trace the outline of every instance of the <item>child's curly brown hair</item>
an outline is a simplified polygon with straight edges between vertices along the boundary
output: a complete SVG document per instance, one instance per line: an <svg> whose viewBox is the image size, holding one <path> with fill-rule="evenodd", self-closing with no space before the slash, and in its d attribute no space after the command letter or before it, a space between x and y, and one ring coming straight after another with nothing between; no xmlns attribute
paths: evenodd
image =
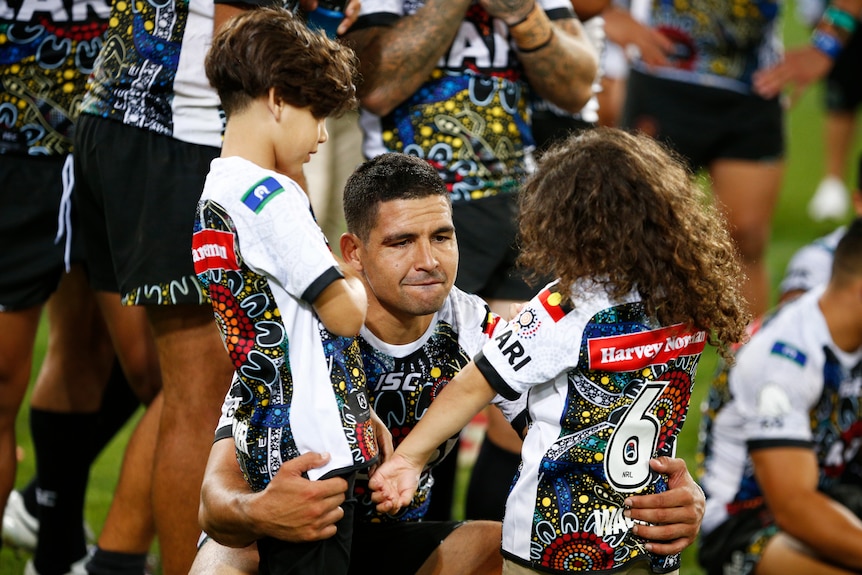
<svg viewBox="0 0 862 575"><path fill-rule="evenodd" d="M710 343L717 346L722 356L729 357L728 345L742 340L749 318L740 288L743 275L724 221L696 184L683 162L651 137L610 128L596 128L557 143L542 156L538 170L528 180L520 193L521 264L537 272L534 277L556 275L564 286L572 286L578 279L591 278L603 284L612 297L621 297L636 289L640 294L647 312L665 325L684 322L711 333Z"/></svg>
<svg viewBox="0 0 862 575"><path fill-rule="evenodd" d="M309 30L301 19L283 8L253 8L230 19L215 36L205 62L207 78L218 93L226 116L241 111L253 100L267 95L272 87L279 99L297 108L309 108L316 119L335 116L357 107L356 86L358 82L358 61L352 49L316 31Z"/></svg>

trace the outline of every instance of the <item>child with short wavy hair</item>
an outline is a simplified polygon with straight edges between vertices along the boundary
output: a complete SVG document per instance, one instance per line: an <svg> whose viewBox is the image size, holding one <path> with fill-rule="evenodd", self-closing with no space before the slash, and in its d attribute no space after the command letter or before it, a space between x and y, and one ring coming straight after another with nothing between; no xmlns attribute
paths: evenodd
<svg viewBox="0 0 862 575"><path fill-rule="evenodd" d="M242 474L254 491L264 490L284 462L306 452L329 453L328 464L308 471L310 480L342 475L350 486L357 471L375 463L377 452L360 353L355 339L365 319L367 297L359 277L345 275L313 217L308 197L297 183L303 165L326 139L325 118L355 107L356 58L350 49L308 29L285 9L255 9L230 19L216 36L206 60L206 74L220 95L227 119L221 156L213 161L198 207L192 250L196 273L208 292L222 337L235 367L235 393L225 404L236 406L231 429ZM262 573L347 573L353 527L350 490L335 536L327 540L299 543L266 538L258 541Z"/></svg>

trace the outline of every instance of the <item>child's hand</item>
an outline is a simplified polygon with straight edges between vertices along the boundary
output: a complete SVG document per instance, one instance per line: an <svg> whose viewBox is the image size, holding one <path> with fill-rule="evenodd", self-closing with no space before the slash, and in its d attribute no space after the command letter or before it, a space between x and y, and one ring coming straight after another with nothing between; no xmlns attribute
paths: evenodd
<svg viewBox="0 0 862 575"><path fill-rule="evenodd" d="M413 463L396 451L386 462L375 470L369 481L369 485L373 491L372 498L378 512L390 514L395 514L403 507L407 506L411 502L418 485L422 468L421 464Z"/></svg>

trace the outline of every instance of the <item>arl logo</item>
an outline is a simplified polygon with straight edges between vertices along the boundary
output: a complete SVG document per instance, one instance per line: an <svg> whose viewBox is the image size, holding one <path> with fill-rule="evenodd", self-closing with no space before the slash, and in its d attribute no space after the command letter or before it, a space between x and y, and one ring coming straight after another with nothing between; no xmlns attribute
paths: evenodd
<svg viewBox="0 0 862 575"><path fill-rule="evenodd" d="M192 256L196 274L202 274L212 270L220 269L227 270L238 270L239 268L234 248L235 239L232 233L219 230L205 229L194 233L192 240Z"/></svg>
<svg viewBox="0 0 862 575"><path fill-rule="evenodd" d="M686 330L681 323L670 327L617 336L590 339L588 344L589 348L589 369L594 370L611 371L615 372L632 371L652 365L664 363L673 358L700 354L706 345L706 332Z"/></svg>
<svg viewBox="0 0 862 575"><path fill-rule="evenodd" d="M275 196L285 190L275 178L269 177L262 180L256 184L244 194L241 200L247 207L256 213L260 213L266 204Z"/></svg>

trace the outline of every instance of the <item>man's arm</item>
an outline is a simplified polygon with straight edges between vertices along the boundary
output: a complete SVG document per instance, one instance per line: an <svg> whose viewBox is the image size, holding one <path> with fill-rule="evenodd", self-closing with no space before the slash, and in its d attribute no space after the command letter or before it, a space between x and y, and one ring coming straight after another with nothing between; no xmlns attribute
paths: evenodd
<svg viewBox="0 0 862 575"><path fill-rule="evenodd" d="M567 18L551 21L538 3L533 0L479 0L489 13L505 22L517 48L516 53L532 89L539 95L568 112L575 113L582 109L592 94L592 85L598 72L598 57L577 18Z"/></svg>
<svg viewBox="0 0 862 575"><path fill-rule="evenodd" d="M415 14L403 16L390 26L377 26L349 31L344 38L355 51L360 61L360 70L363 80L358 92L364 108L380 116L386 115L417 91L422 84L429 78L439 59L446 53L457 33L471 0L429 0Z"/></svg>
<svg viewBox="0 0 862 575"><path fill-rule="evenodd" d="M838 563L857 571L862 569L862 521L817 489L819 473L818 464L814 452L809 449L797 447L761 448L751 452L756 478L764 494L768 506L781 530L806 546L814 553L830 563Z"/></svg>
<svg viewBox="0 0 862 575"><path fill-rule="evenodd" d="M808 85L825 77L831 69L835 58L858 21L862 16L862 0L832 0L823 18L812 36L812 42L808 45L791 50L786 53L782 62L773 67L755 73L753 81L754 90L764 98L776 97L786 86L794 86L794 96L790 99L795 100Z"/></svg>
<svg viewBox="0 0 862 575"><path fill-rule="evenodd" d="M457 33L471 0L430 0L414 14L403 16L390 27L379 26L350 31L345 37L359 57L363 83L359 91L363 107L378 115L386 115L415 92L430 76L438 61L448 50ZM552 22L534 0L517 0L510 2L499 0L482 0L482 4L489 13L510 25L510 33L521 50L518 54L532 88L558 106L574 112L580 109L591 96L591 85L597 72L597 58L578 21L573 18Z"/></svg>
<svg viewBox="0 0 862 575"><path fill-rule="evenodd" d="M213 443L202 485L199 518L200 526L217 542L230 547L244 547L264 536L270 536L287 541L300 542L324 539L333 536L336 531L335 523L342 518L344 513L340 506L344 501L347 482L341 478L313 481L301 476L306 470L323 466L330 457L310 452L285 462L264 491L253 493L241 473L234 451L233 440L220 440Z"/></svg>

